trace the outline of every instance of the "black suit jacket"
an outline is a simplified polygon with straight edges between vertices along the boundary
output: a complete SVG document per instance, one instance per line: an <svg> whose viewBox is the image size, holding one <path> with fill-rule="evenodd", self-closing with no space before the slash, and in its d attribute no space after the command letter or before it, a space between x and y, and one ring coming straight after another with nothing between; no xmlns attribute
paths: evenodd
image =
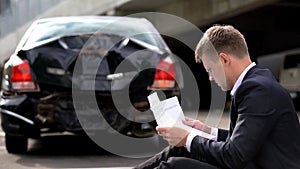
<svg viewBox="0 0 300 169"><path fill-rule="evenodd" d="M300 169L300 128L299 121L289 94L280 86L269 70L259 68L255 66L246 73L240 87L237 90L234 96L231 108L231 122L229 132L219 128L218 141L208 140L198 136L193 139L191 146L191 152L193 157L206 162L216 165L216 164L222 168L239 169L247 168L260 169Z"/></svg>

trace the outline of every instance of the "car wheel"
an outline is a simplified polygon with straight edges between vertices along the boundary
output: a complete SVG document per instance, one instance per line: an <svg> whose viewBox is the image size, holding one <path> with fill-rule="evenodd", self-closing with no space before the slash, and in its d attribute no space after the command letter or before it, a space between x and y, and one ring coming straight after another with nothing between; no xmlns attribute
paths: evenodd
<svg viewBox="0 0 300 169"><path fill-rule="evenodd" d="M22 136L14 136L7 134L5 136L5 140L6 148L9 153L20 154L25 153L27 152L27 148L28 140L26 137Z"/></svg>

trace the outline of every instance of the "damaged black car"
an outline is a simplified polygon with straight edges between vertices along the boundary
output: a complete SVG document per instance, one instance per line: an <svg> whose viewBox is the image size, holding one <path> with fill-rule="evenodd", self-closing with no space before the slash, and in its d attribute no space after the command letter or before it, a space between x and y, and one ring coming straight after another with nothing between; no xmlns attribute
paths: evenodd
<svg viewBox="0 0 300 169"><path fill-rule="evenodd" d="M0 106L2 128L5 133L6 150L10 153L23 153L27 151L28 138L40 138L44 133L65 132L82 135L98 130L108 130L106 124L113 130L124 135L135 137L149 137L154 135L156 123L150 110L147 98L151 91L156 90L162 91L163 95L168 98L174 96L180 97L180 69L174 56L159 33L148 20L141 18L96 16L72 16L40 19L34 22L28 29L19 43L14 54L4 63L2 82Z"/></svg>

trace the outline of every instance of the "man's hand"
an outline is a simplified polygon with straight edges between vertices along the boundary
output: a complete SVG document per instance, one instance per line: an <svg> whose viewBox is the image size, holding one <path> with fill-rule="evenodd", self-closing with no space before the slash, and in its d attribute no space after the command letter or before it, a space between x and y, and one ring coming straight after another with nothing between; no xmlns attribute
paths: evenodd
<svg viewBox="0 0 300 169"><path fill-rule="evenodd" d="M211 133L211 127L208 126L199 120L196 120L191 118L185 117L185 119L183 121L184 124L191 127L199 130L209 134Z"/></svg>
<svg viewBox="0 0 300 169"><path fill-rule="evenodd" d="M189 132L181 128L175 127L163 127L157 126L156 129L159 135L163 137L169 144L177 147L181 147L186 145L186 142Z"/></svg>

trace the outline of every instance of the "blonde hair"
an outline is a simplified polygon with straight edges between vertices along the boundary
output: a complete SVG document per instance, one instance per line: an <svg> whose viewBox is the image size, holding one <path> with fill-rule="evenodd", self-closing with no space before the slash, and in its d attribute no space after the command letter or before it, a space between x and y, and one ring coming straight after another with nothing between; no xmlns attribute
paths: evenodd
<svg viewBox="0 0 300 169"><path fill-rule="evenodd" d="M201 57L205 54L211 58L213 60L219 59L217 58L218 54L222 52L230 54L236 57L237 57L241 58L245 56L249 56L248 49L244 36L236 29L233 26L229 25L214 25L207 30L199 42L196 48L195 55L196 62L201 62Z"/></svg>

